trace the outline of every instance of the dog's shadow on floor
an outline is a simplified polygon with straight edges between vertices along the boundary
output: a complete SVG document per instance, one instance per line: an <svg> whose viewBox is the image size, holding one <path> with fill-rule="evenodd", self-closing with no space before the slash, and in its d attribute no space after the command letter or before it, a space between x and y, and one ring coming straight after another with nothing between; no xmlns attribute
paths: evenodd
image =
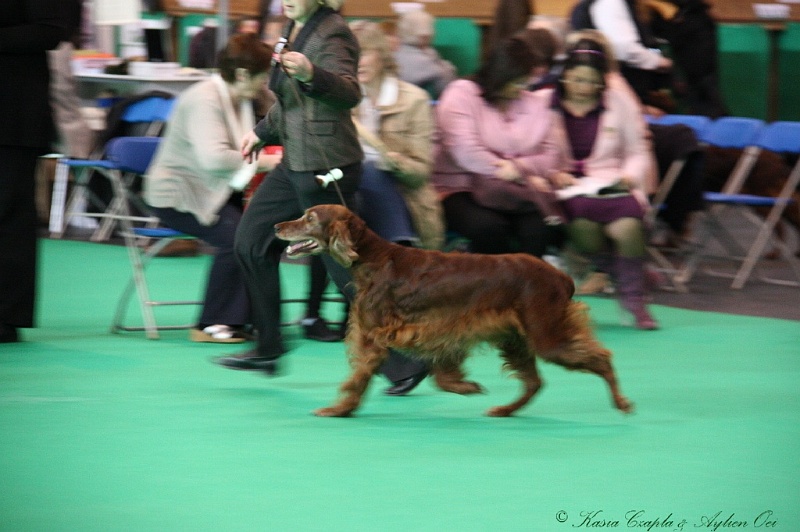
<svg viewBox="0 0 800 532"><path fill-rule="evenodd" d="M462 412L427 412L423 415L411 412L393 412L379 411L377 407L370 407L358 412L348 420L360 426L374 426L384 431L406 432L410 430L446 432L455 434L464 433L477 433L481 431L491 431L509 433L523 433L527 435L535 433L557 437L599 437L620 436L634 429L624 417L615 422L611 421L602 423L538 415L531 413L523 413L506 418L486 417L480 410L473 415Z"/></svg>

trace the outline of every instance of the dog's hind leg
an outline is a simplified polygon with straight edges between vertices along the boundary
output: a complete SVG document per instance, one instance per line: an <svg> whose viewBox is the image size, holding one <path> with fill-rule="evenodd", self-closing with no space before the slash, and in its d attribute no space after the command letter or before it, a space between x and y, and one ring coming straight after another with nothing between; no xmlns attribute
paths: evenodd
<svg viewBox="0 0 800 532"><path fill-rule="evenodd" d="M498 346L502 357L506 362L503 366L513 371L523 384L523 394L515 401L507 405L492 407L485 413L489 416L496 417L508 417L528 403L539 390L543 383L538 373L534 354L528 348L521 337L516 337L502 341Z"/></svg>
<svg viewBox="0 0 800 532"><path fill-rule="evenodd" d="M434 363L431 372L433 375L437 386L444 391L465 395L479 393L483 393L483 388L477 382L465 380L465 373L462 366L463 360L467 354L461 354L458 356L449 357L444 361Z"/></svg>
<svg viewBox="0 0 800 532"><path fill-rule="evenodd" d="M358 407L372 377L376 374L388 355L388 349L380 348L370 341L363 338L358 338L354 347L354 352L351 358L351 365L353 370L349 378L340 387L341 397L337 403L329 407L317 409L313 414L323 417L347 417Z"/></svg>
<svg viewBox="0 0 800 532"><path fill-rule="evenodd" d="M571 336L562 347L539 352L540 356L546 360L572 370L584 371L596 374L605 380L608 384L614 405L622 412L629 413L633 412L634 406L621 392L614 369L611 362L611 352L604 348L594 336L591 330L585 308L582 304L573 302L567 311L565 328L571 332Z"/></svg>

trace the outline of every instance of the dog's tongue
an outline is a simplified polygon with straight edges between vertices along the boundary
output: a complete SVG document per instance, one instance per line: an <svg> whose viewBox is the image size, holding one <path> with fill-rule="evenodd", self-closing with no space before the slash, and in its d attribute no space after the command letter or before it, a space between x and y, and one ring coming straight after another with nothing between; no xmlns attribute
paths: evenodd
<svg viewBox="0 0 800 532"><path fill-rule="evenodd" d="M312 240L308 240L297 242L292 244L287 247L286 251L289 256L294 255L302 253L307 253L315 249L317 246L316 242Z"/></svg>

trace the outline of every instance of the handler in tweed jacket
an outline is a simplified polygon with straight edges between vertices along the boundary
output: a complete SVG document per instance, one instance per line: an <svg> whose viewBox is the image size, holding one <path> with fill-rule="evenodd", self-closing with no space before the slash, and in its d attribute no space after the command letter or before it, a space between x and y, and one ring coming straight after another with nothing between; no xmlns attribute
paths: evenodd
<svg viewBox="0 0 800 532"><path fill-rule="evenodd" d="M273 69L269 87L278 99L265 118L243 139L242 153L250 158L265 144L281 144L284 150L283 160L256 190L240 223L236 237L235 250L246 279L252 307L253 323L258 332L257 349L217 359L221 365L235 369L260 370L270 374L278 373L277 359L286 352L280 332L281 312L281 294L279 274L280 256L287 243L277 239L274 233L274 224L300 217L306 208L319 204L342 203L335 186L321 187L314 176L338 167L344 175L337 183L346 204L352 207L359 182L363 155L350 113L362 98L357 76L359 49L356 39L343 18L329 6L340 7L340 0L295 0L282 4L288 20L282 39L286 44L281 54L281 41L276 46L275 61L281 64ZM426 371L421 363L395 355L384 374L395 383ZM325 255L326 267L332 279L345 294L352 295L349 272Z"/></svg>

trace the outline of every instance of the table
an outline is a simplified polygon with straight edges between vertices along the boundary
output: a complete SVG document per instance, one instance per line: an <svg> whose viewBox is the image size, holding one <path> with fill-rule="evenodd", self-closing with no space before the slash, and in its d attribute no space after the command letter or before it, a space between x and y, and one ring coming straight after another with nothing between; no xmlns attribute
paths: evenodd
<svg viewBox="0 0 800 532"><path fill-rule="evenodd" d="M83 101L95 100L102 91L112 89L120 96L136 94L154 90L164 91L177 95L188 87L197 82L207 78L209 74L204 72L200 74L160 76L141 76L110 74L89 72L79 72L75 74L79 96Z"/></svg>

